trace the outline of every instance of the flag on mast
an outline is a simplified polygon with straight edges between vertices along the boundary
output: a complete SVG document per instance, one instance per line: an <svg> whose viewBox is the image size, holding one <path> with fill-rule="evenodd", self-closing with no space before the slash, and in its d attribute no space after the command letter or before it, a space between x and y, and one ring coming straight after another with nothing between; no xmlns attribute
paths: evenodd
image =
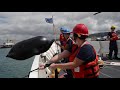
<svg viewBox="0 0 120 90"><path fill-rule="evenodd" d="M53 24L53 30L55 38L56 41L56 35L55 26L53 20L53 15L52 18L45 18L45 21L48 23Z"/></svg>
<svg viewBox="0 0 120 90"><path fill-rule="evenodd" d="M53 18L45 18L45 21L48 23L53 24Z"/></svg>

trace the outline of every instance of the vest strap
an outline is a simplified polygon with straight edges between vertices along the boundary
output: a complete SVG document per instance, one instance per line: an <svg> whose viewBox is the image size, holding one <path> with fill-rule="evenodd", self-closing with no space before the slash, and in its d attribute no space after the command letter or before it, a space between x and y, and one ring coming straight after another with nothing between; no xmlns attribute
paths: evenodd
<svg viewBox="0 0 120 90"><path fill-rule="evenodd" d="M96 76L100 69L99 69L95 72L94 73L94 69L92 69L92 74L88 74L84 77L87 78L88 78L92 76L96 77L98 76Z"/></svg>
<svg viewBox="0 0 120 90"><path fill-rule="evenodd" d="M89 67L85 67L84 71L85 70L91 69L97 66L98 64L97 62L96 64Z"/></svg>

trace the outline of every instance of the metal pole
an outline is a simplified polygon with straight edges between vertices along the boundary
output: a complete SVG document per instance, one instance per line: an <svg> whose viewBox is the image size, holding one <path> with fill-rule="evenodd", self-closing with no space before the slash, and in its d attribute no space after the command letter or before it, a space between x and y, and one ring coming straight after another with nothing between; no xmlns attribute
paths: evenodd
<svg viewBox="0 0 120 90"><path fill-rule="evenodd" d="M102 44L102 43L103 42L99 41L100 48L99 51L100 57L103 57L103 51L102 48L103 50Z"/></svg>
<svg viewBox="0 0 120 90"><path fill-rule="evenodd" d="M53 22L53 30L55 38L55 42L56 40L56 34L54 21ZM55 71L55 78L58 78L58 72L56 68ZM53 16L52 14L52 18L53 20ZM57 49L58 51L58 47L57 45Z"/></svg>
<svg viewBox="0 0 120 90"><path fill-rule="evenodd" d="M53 24L53 29L55 41L56 41L56 34L54 21L53 16L52 14Z"/></svg>

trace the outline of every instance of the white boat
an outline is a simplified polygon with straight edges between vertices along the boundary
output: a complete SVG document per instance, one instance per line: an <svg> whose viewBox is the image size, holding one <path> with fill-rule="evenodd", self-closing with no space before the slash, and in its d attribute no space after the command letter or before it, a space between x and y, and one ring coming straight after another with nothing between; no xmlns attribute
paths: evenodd
<svg viewBox="0 0 120 90"><path fill-rule="evenodd" d="M7 42L4 42L3 45L0 46L0 48L10 48L14 45L16 44L12 41L14 40L7 40Z"/></svg>
<svg viewBox="0 0 120 90"><path fill-rule="evenodd" d="M48 67L43 70L39 70L37 69L39 66L39 64L44 64L49 60L56 54L60 52L60 48L54 41L53 43L49 49L49 50L39 55L36 55L33 62L31 69L31 71L34 70L36 71L31 72L29 76L29 78L48 78L51 73L51 71ZM38 70L35 70L36 69Z"/></svg>

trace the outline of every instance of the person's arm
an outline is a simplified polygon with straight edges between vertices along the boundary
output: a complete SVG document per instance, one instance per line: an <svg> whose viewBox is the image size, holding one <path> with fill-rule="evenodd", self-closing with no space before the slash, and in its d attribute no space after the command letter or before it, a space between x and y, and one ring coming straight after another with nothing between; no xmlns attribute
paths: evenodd
<svg viewBox="0 0 120 90"><path fill-rule="evenodd" d="M68 48L72 47L72 40L68 40L65 46L63 46L60 44L56 42L56 44L60 46L63 50L67 50Z"/></svg>
<svg viewBox="0 0 120 90"><path fill-rule="evenodd" d="M66 58L70 56L71 53L67 50L64 50L63 52L57 55L52 58L51 57L51 61L50 59L46 64L40 64L39 67L40 71L41 70L46 68L46 65L49 65L47 67L53 63L54 63L62 59L62 58Z"/></svg>
<svg viewBox="0 0 120 90"><path fill-rule="evenodd" d="M119 37L117 36L111 36L111 33L108 33L108 36L107 36L109 40L119 40Z"/></svg>
<svg viewBox="0 0 120 90"><path fill-rule="evenodd" d="M115 37L110 38L109 36L108 40L113 40Z"/></svg>
<svg viewBox="0 0 120 90"><path fill-rule="evenodd" d="M66 44L64 48L64 45L62 48L63 50L67 50L71 48L72 48L72 41L73 40L69 39Z"/></svg>
<svg viewBox="0 0 120 90"><path fill-rule="evenodd" d="M109 32L107 37L109 41L110 40L113 40L115 38L111 36L111 32Z"/></svg>
<svg viewBox="0 0 120 90"><path fill-rule="evenodd" d="M65 45L64 50L66 50L70 47L69 46L67 43L66 46Z"/></svg>
<svg viewBox="0 0 120 90"><path fill-rule="evenodd" d="M108 33L107 38L109 40L111 40L110 35L110 33Z"/></svg>
<svg viewBox="0 0 120 90"><path fill-rule="evenodd" d="M71 62L60 64L51 64L50 67L51 68L53 69L60 68L63 70L68 69L72 69L77 67L83 64L84 62L84 61L77 58L75 58L73 62Z"/></svg>
<svg viewBox="0 0 120 90"><path fill-rule="evenodd" d="M60 49L61 47L64 51L65 47L60 44L56 42L55 42L59 47L60 45Z"/></svg>
<svg viewBox="0 0 120 90"><path fill-rule="evenodd" d="M73 45L72 40L70 38L67 42L65 48L64 46L64 50L71 50Z"/></svg>
<svg viewBox="0 0 120 90"><path fill-rule="evenodd" d="M107 40L110 40L110 38L111 37L107 36Z"/></svg>
<svg viewBox="0 0 120 90"><path fill-rule="evenodd" d="M62 58L66 58L70 56L71 53L67 50L64 50L63 52L57 55L52 58L51 58L50 62L54 63L62 59Z"/></svg>

